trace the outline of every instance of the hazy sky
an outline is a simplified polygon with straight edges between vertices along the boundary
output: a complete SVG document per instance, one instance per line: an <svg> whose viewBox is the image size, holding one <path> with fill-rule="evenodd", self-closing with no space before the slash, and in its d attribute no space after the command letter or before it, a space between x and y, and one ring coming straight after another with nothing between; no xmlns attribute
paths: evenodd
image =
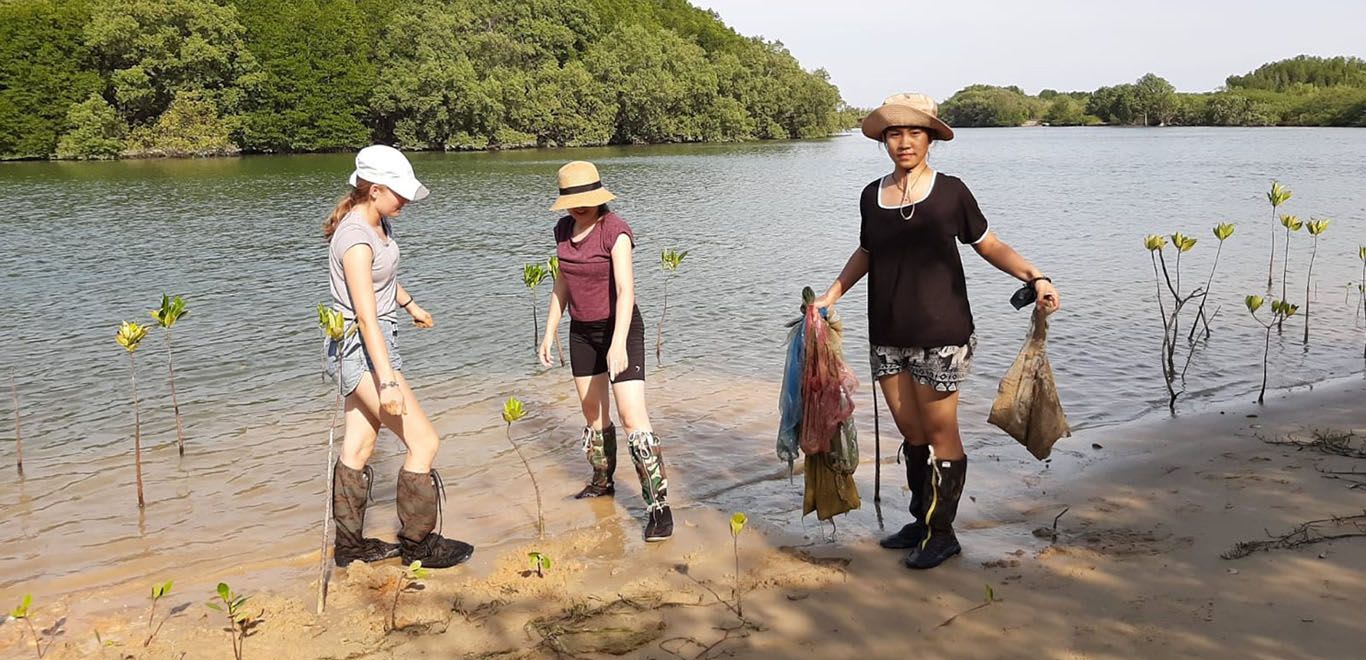
<svg viewBox="0 0 1366 660"><path fill-rule="evenodd" d="M694 5L715 10L728 25L745 35L781 40L807 69L826 68L849 104L872 107L895 91L922 91L942 101L957 90L972 83L1015 84L1034 94L1045 88L1089 91L1103 85L1131 82L1150 70L1166 78L1180 91L1208 91L1222 85L1228 75L1245 73L1264 63L1300 54L1362 56L1366 51L1366 0L1089 0L961 0L954 2L839 0L692 0Z"/></svg>

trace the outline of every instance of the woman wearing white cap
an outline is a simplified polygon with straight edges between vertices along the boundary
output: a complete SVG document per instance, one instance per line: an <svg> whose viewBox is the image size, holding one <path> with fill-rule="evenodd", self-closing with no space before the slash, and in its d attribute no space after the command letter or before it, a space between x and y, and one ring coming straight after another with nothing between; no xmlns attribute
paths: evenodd
<svg viewBox="0 0 1366 660"><path fill-rule="evenodd" d="M1049 313L1059 308L1058 293L1046 276L988 230L987 223L973 195L960 179L931 170L927 158L933 140L953 140L953 130L937 116L937 103L921 94L896 94L862 121L863 135L882 143L895 166L891 173L865 186L860 199L860 246L852 253L839 277L815 303L822 308L833 304L865 275L869 276L868 308L871 364L902 436L914 521L880 542L887 548L913 549L903 562L908 568L929 569L961 551L952 526L965 482L967 461L957 423L958 385L967 377L975 344L974 327L957 243L970 244L985 261L1032 286L1037 298Z"/></svg>
<svg viewBox="0 0 1366 660"><path fill-rule="evenodd" d="M651 426L645 403L644 325L635 301L633 265L634 236L627 222L606 207L615 196L604 187L594 164L577 160L562 167L558 174L559 194L550 210L567 210L569 214L559 219L554 231L561 273L553 289L544 339L539 348L539 358L544 365L551 366L551 348L566 304L571 314L570 340L571 368L586 424L582 437L582 445L594 474L576 498L611 496L615 491L613 478L617 460L616 429L611 423L608 395L609 383L627 434L629 452L641 484L648 517L643 536L647 542L662 541L672 536L673 520L667 497L668 486L660 443Z"/></svg>
<svg viewBox="0 0 1366 660"><path fill-rule="evenodd" d="M397 281L399 248L390 224L408 202L424 199L430 192L415 177L411 165L403 154L391 147L376 144L361 150L356 157L356 169L349 181L353 188L337 205L324 224L324 235L329 241L330 290L335 306L358 331L340 342L328 341L329 371L340 380L345 397L345 435L341 455L334 467L333 511L336 528L335 562L342 567L355 560L370 562L400 555L405 565L419 559L425 568L446 568L466 561L474 551L472 545L441 536L438 531L440 478L432 466L440 441L401 372L402 362L397 345L399 309L408 313L418 328L431 328L434 320ZM381 424L396 434L409 448L398 479L397 506L401 526L398 545L363 536L364 515L374 474L368 463ZM336 369L338 352L341 356L340 373Z"/></svg>

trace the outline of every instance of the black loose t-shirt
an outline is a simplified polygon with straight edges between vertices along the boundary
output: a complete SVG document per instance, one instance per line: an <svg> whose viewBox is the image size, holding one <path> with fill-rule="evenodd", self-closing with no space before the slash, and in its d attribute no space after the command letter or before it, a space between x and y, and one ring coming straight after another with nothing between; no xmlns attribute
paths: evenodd
<svg viewBox="0 0 1366 660"><path fill-rule="evenodd" d="M987 235L987 223L972 193L959 178L936 172L929 194L916 204L912 219L903 219L911 207L883 207L879 191L885 178L873 181L864 188L860 201L861 222L860 245L869 255L869 341L880 346L927 348L966 345L974 329L958 243L975 244Z"/></svg>

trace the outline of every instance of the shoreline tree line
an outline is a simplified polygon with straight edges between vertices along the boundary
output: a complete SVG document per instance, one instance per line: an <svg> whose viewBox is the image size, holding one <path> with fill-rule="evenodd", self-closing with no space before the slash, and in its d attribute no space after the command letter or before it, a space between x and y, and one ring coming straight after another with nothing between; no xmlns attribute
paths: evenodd
<svg viewBox="0 0 1366 660"><path fill-rule="evenodd" d="M807 138L830 135L857 122L860 113L846 106L825 70L805 71L780 42L741 36L711 13L679 0L0 0L0 159L191 156L351 150L378 141L413 150L475 150L530 147Z"/></svg>
<svg viewBox="0 0 1366 660"><path fill-rule="evenodd" d="M941 112L947 122L957 127L998 127L1046 124L1057 126L1095 125L1272 126L1333 126L1366 127L1366 60L1356 57L1321 57L1303 55L1266 64L1244 75L1229 76L1221 89L1212 92L1190 93L1177 92L1170 82L1151 72L1131 83L1102 87L1090 92L1061 92L1047 88L1032 96L1017 86L970 85L943 102Z"/></svg>

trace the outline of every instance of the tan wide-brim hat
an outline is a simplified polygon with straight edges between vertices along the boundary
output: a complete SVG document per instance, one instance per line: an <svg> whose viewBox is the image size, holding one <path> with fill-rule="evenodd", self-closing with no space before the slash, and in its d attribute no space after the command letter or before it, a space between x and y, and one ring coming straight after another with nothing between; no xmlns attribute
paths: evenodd
<svg viewBox="0 0 1366 660"><path fill-rule="evenodd" d="M922 94L910 93L899 93L885 99L882 105L864 118L861 125L862 133L868 138L880 141L888 128L897 127L912 127L926 129L936 139L944 141L952 140L954 136L952 128L938 117L938 104L930 97Z"/></svg>
<svg viewBox="0 0 1366 660"><path fill-rule="evenodd" d="M584 161L573 161L560 168L558 175L559 196L549 210L560 210L579 207L595 207L612 200L616 197L603 186L597 169L592 163Z"/></svg>

